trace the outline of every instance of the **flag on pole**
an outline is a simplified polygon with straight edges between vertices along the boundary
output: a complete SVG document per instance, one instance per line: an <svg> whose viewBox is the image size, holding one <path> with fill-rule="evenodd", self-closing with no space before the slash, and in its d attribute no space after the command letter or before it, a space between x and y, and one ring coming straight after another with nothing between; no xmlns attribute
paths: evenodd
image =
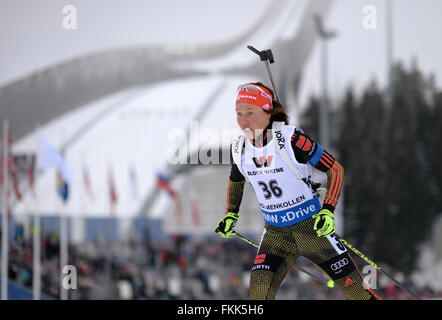
<svg viewBox="0 0 442 320"><path fill-rule="evenodd" d="M112 168L109 167L108 172L108 180L109 190L109 194L111 209L111 216L114 216L115 214L115 207L117 204L118 200L118 196L117 192L113 175L113 171Z"/></svg>
<svg viewBox="0 0 442 320"><path fill-rule="evenodd" d="M157 173L157 185L159 188L164 190L168 192L170 196L174 199L174 205L176 220L178 224L181 224L182 220L182 216L181 203L180 198L177 191L174 189L169 180L169 178L164 175L160 173Z"/></svg>
<svg viewBox="0 0 442 320"><path fill-rule="evenodd" d="M29 188L34 199L35 199L36 195L35 194L34 183L35 185L35 163L31 154L27 158L27 174L28 178Z"/></svg>
<svg viewBox="0 0 442 320"><path fill-rule="evenodd" d="M8 229L9 221L7 212L8 210L8 192L7 161L8 156L7 151L7 135L9 124L8 120L4 119L3 122L3 149L2 158L3 158L1 171L3 171L2 180L3 185L2 192L2 225L1 266L1 296L2 300L8 300L8 253L9 249L8 236Z"/></svg>
<svg viewBox="0 0 442 320"><path fill-rule="evenodd" d="M114 205L117 204L118 201L118 197L116 187L115 185L112 171L110 171L109 178L109 191L111 203Z"/></svg>
<svg viewBox="0 0 442 320"><path fill-rule="evenodd" d="M164 175L160 173L157 173L157 185L159 188L164 190L168 192L171 197L175 198L177 197L177 193L172 186L168 178Z"/></svg>
<svg viewBox="0 0 442 320"><path fill-rule="evenodd" d="M197 201L193 200L191 200L191 212L193 224L198 227L200 224L200 220L199 209Z"/></svg>
<svg viewBox="0 0 442 320"><path fill-rule="evenodd" d="M62 176L60 172L61 171L57 171L56 179L57 191L59 195L65 204L67 202L69 195L69 186L67 182Z"/></svg>
<svg viewBox="0 0 442 320"><path fill-rule="evenodd" d="M9 169L8 163L9 155L8 148L4 148L3 151L0 147L1 156L0 157L0 186L5 189L3 193L3 197L4 205L3 207L5 211L8 218L9 222L11 218L10 212L9 199L10 190L9 192L9 183L6 184L8 185L4 185L4 180L5 174L8 175ZM3 164L6 163L6 172L4 172ZM6 144L7 146L7 143L4 138L3 140ZM7 182L10 179L6 179Z"/></svg>
<svg viewBox="0 0 442 320"><path fill-rule="evenodd" d="M63 156L44 136L43 134L39 134L37 167L44 170L49 169L56 169L57 173L56 178L57 192L65 203L67 201L69 194L69 186L73 181L73 169L68 165ZM66 216L62 214L63 210L61 208L60 215L60 272L68 262L68 252L67 229L67 220ZM64 289L63 285L63 281L60 281L60 295L62 300L67 299L67 290Z"/></svg>
<svg viewBox="0 0 442 320"><path fill-rule="evenodd" d="M9 127L8 126L7 135L7 146L6 144L7 159L8 171L12 179L12 184L14 192L15 195L17 200L21 200L22 196L19 187L18 173L13 159L11 150L12 148L12 140Z"/></svg>
<svg viewBox="0 0 442 320"><path fill-rule="evenodd" d="M73 169L68 165L63 157L49 141L40 133L39 141L38 158L38 169L48 169L53 168L57 169L64 181L68 184L72 183L73 175Z"/></svg>
<svg viewBox="0 0 442 320"><path fill-rule="evenodd" d="M21 200L23 198L22 197L19 186L18 174L12 157L11 156L8 160L8 166L9 172L11 176L12 180L12 184L14 192L15 195L17 200Z"/></svg>
<svg viewBox="0 0 442 320"><path fill-rule="evenodd" d="M87 193L90 200L94 200L94 194L92 188L91 181L88 168L85 166L83 166L83 182Z"/></svg>

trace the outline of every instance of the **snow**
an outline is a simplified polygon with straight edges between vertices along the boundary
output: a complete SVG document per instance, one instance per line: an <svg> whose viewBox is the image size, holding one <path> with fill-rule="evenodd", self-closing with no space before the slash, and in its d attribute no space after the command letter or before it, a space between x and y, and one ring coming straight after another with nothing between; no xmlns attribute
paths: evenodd
<svg viewBox="0 0 442 320"><path fill-rule="evenodd" d="M238 133L233 110L237 85L251 80L246 76L211 76L169 81L127 90L88 104L42 126L13 145L13 153L34 153L37 148L37 132L41 133L58 149L64 148L66 162L73 168L74 176L68 201L64 206L60 202L56 190L54 170L39 171L36 182L37 201L33 201L26 189L23 202L15 203L14 213L19 215L37 212L47 215L57 215L61 209L68 216L101 217L109 217L110 207L108 177L110 171L113 175L119 200L115 209L116 217L133 217L138 214L143 201L156 185L156 172L166 171L169 165L170 149L176 146L189 146L185 151L192 152L199 146L203 146L207 149L220 146L228 150L232 137ZM160 217L170 202L170 197L162 191L159 201L150 214L154 217ZM83 180L83 167L88 169L94 197L87 195ZM134 167L137 175L138 196L134 197L129 173L130 167ZM181 132L185 141L178 141L170 135L174 132Z"/></svg>

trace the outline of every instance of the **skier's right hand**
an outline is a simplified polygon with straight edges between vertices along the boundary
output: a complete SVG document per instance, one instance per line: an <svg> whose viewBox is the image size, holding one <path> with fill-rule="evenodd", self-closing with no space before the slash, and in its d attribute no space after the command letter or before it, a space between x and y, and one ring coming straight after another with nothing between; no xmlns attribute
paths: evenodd
<svg viewBox="0 0 442 320"><path fill-rule="evenodd" d="M238 213L228 212L223 219L222 219L218 222L217 227L215 231L217 233L222 237L225 238L229 238L235 235L235 231L232 229L235 227L236 223L240 217Z"/></svg>

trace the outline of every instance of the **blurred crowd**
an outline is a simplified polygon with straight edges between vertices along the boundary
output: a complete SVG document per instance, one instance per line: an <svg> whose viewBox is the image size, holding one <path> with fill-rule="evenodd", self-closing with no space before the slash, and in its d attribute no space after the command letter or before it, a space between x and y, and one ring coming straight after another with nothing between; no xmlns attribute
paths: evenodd
<svg viewBox="0 0 442 320"><path fill-rule="evenodd" d="M122 243L87 242L79 245L69 244L69 264L75 266L77 273L77 289L69 289L69 299L218 299L235 300L248 299L249 280L250 272L256 252L255 248L236 238L226 240L215 236L205 237L197 237L172 236L162 241L129 241ZM346 298L339 290L329 288L301 271L294 269L287 275L278 292L276 299L328 299L341 300ZM42 263L41 270L42 295L51 298L59 299L59 242L56 234L43 236L41 244ZM9 278L17 284L32 289L32 241L19 237L10 243ZM412 299L409 295L391 282L380 281L383 286L375 291L385 299ZM442 296L442 292L433 292L429 289L419 288L408 279L404 279L405 285L423 298ZM301 257L296 263L302 266L320 278L326 280L321 272Z"/></svg>

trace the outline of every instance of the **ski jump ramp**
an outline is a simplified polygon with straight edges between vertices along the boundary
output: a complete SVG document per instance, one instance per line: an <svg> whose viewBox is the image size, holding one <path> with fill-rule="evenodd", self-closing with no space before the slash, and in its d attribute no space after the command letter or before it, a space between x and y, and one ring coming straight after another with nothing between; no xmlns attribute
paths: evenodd
<svg viewBox="0 0 442 320"><path fill-rule="evenodd" d="M271 48L276 61L271 66L280 98L293 112L296 107L296 89L302 75L302 70L314 47L317 37L313 16L318 15L325 16L333 4L333 0L282 0L271 2L270 6L251 28L230 41L209 45L162 45L144 48L128 48L83 56L45 69L0 88L0 118L9 120L12 133L14 154L36 153L35 129L38 124L41 131L53 138L54 145L63 151L77 174L72 186L72 196L65 208L65 213L71 216L105 216L110 213L107 189L108 171L113 170L120 199L116 213L116 217L127 218L138 216L158 217L174 208L170 197L156 186L156 175L159 170L187 191L181 202L183 209L182 214L189 222L180 227L181 232L192 232L190 216L199 210L201 221L209 209L214 217L199 224L213 226L212 219L218 219L225 206L225 184L229 165L219 165L220 170L210 171L209 166L202 167L200 162L175 165L170 163L170 133L177 128L187 135L196 123L204 146L210 146L205 130L214 130L218 133L224 129L234 130L236 126L232 106L237 85L246 81L261 81L268 83L266 70L260 59L246 48L249 44L261 50ZM53 173L38 174L37 184L46 198L39 200L40 213L57 212L57 196L53 190ZM95 181L96 199L88 204L86 194L73 191L83 189L82 170L87 165L91 181ZM192 204L203 197L201 193L211 188L190 190L189 181L205 181L213 186L210 192L212 199L196 209ZM130 167L136 167L138 178L138 195L133 194L127 172ZM15 204L15 211L26 213L30 206L25 202ZM186 159L190 160L201 146L197 145L188 147ZM219 144L220 154L228 150L229 140ZM220 181L218 186L210 183L215 180Z"/></svg>

